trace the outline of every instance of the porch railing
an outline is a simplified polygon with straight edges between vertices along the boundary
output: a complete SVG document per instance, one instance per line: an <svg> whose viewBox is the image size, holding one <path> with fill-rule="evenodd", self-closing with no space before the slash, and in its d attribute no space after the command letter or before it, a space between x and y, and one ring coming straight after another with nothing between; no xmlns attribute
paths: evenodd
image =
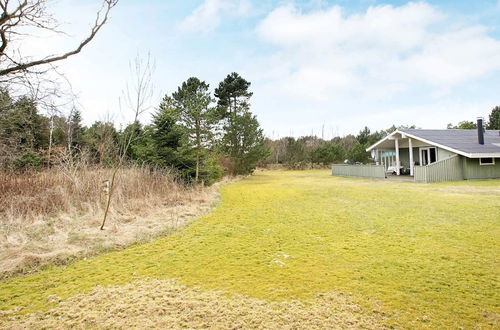
<svg viewBox="0 0 500 330"><path fill-rule="evenodd" d="M455 181L464 179L462 163L458 155L451 156L452 157L438 161L434 163L424 166L414 166L414 180L417 182L422 182L426 183L448 181Z"/></svg>
<svg viewBox="0 0 500 330"><path fill-rule="evenodd" d="M385 179L385 171L383 165L357 165L337 164L333 164L332 167L332 175L335 176L358 177L375 178Z"/></svg>

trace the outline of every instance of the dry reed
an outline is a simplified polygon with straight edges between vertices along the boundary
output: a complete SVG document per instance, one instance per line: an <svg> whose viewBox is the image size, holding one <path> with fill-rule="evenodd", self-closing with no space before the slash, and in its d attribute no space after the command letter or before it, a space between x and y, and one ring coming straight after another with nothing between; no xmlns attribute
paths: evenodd
<svg viewBox="0 0 500 330"><path fill-rule="evenodd" d="M206 211L217 198L216 188L187 187L175 181L168 172L138 167L130 167L119 171L111 209L111 217L105 231L99 232L99 222L102 218L105 196L103 189L103 182L111 177L111 169L85 167L72 171L57 169L26 173L0 172L0 275L6 276L15 272L26 272L46 263L56 261L66 261L77 255L88 255L99 251L128 245L138 241L146 241L163 232L177 228L189 219Z"/></svg>

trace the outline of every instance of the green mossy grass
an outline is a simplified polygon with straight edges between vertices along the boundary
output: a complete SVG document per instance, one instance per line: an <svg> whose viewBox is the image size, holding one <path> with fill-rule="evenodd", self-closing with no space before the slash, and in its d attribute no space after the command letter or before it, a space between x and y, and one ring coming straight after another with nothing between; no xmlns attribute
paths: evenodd
<svg viewBox="0 0 500 330"><path fill-rule="evenodd" d="M185 284L200 286L208 290L223 290L230 294L243 294L272 301L295 299L306 301L316 294L333 290L352 294L362 306L368 309L378 302L393 326L409 328L419 327L446 328L494 327L500 311L498 294L500 218L500 180L430 184L331 177L328 171L317 171L261 172L246 179L221 188L222 202L212 213L199 219L182 231L156 241L105 254L91 259L79 261L65 267L58 266L36 274L8 279L0 282L0 310L10 310L20 306L22 313L48 309L54 305L46 298L52 295L65 299L80 293L86 293L98 285L121 285L140 278L174 278Z"/></svg>

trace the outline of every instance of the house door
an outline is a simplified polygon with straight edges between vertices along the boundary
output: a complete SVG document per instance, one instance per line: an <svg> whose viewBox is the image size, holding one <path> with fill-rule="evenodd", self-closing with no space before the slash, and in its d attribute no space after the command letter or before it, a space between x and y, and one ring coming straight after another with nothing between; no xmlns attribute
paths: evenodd
<svg viewBox="0 0 500 330"><path fill-rule="evenodd" d="M436 162L437 158L437 154L436 149L435 147L430 147L428 148L421 148L420 151L420 155L421 165L423 166Z"/></svg>

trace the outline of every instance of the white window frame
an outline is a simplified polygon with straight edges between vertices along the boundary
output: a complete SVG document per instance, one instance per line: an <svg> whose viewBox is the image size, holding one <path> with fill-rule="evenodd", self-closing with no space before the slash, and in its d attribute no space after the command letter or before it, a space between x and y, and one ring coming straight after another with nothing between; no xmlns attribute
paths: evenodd
<svg viewBox="0 0 500 330"><path fill-rule="evenodd" d="M493 157L482 157L484 158L479 158L479 163L481 166L494 165L495 165L495 158ZM491 158L492 160L492 162L490 163L484 163L481 161L485 158Z"/></svg>
<svg viewBox="0 0 500 330"><path fill-rule="evenodd" d="M419 162L420 166L425 166L432 164L438 161L438 148L434 146L429 146L425 147L420 147L419 150ZM422 151L425 151L427 154L427 158L429 161L429 163L422 165ZM430 149L435 149L435 152L436 158L435 162L430 162L431 159L430 156Z"/></svg>

